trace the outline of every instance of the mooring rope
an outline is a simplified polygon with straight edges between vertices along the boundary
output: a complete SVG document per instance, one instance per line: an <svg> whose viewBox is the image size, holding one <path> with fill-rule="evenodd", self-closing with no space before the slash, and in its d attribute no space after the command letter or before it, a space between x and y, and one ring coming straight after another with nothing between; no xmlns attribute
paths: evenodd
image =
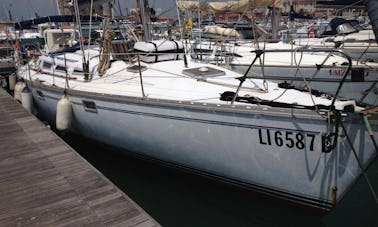
<svg viewBox="0 0 378 227"><path fill-rule="evenodd" d="M104 75L105 72L109 67L111 47L111 42L115 36L115 32L110 29L106 29L104 36L103 47L102 52L100 56L100 60L98 68L98 74L100 77Z"/></svg>

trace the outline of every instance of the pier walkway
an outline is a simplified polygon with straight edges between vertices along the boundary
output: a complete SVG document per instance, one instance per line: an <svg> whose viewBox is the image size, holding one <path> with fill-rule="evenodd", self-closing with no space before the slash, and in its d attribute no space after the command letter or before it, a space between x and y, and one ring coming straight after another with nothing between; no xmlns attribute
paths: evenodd
<svg viewBox="0 0 378 227"><path fill-rule="evenodd" d="M77 226L160 226L155 220L112 183L41 122L26 110L2 89L0 89L0 226L64 226L68 225Z"/></svg>

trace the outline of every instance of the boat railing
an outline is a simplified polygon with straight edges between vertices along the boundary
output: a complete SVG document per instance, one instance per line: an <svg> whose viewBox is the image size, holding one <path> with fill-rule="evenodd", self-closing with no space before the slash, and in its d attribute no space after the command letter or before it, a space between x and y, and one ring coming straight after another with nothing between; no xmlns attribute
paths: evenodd
<svg viewBox="0 0 378 227"><path fill-rule="evenodd" d="M240 81L239 85L232 100L232 104L236 100L238 93L244 82L248 78L257 78L254 76L249 76L250 69L255 66L256 62L260 63L259 68L261 66L263 74L260 79L264 79L265 81L264 74L265 59L263 56L264 54L269 53L283 53L287 52L292 53L328 53L321 64L315 64L315 70L311 78L314 78L324 66L324 65L329 57L336 53L344 57L348 61L343 65L344 69L342 72L342 76L337 89L333 96L332 104L331 105L331 109L334 109L334 105L337 98L344 83L352 68L352 60L350 56L346 53L335 49L321 48L298 48L296 49L273 49L269 50L265 49L257 49L251 52L255 53L255 57L247 69L243 76L238 78ZM311 87L306 78L302 77L303 80L306 84L308 90L311 94ZM300 62L296 62L297 69L301 68ZM276 81L280 79L280 77L275 77Z"/></svg>

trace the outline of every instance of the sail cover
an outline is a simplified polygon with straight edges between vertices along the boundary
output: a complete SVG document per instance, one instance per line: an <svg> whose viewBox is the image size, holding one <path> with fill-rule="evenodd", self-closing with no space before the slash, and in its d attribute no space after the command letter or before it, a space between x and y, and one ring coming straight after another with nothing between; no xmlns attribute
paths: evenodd
<svg viewBox="0 0 378 227"><path fill-rule="evenodd" d="M179 9L183 11L186 10L196 10L200 8L202 12L203 11L210 11L215 13L234 12L243 12L247 9L250 8L265 7L270 6L276 8L283 8L283 0L241 0L239 1L216 2L203 2L199 3L198 1L179 1L177 2Z"/></svg>

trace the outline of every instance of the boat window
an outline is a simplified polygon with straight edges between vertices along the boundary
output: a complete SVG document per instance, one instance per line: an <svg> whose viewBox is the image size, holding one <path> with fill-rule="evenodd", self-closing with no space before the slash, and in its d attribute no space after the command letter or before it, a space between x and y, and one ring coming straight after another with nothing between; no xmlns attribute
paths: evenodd
<svg viewBox="0 0 378 227"><path fill-rule="evenodd" d="M357 40L354 38L349 38L345 39L345 42L354 42Z"/></svg>
<svg viewBox="0 0 378 227"><path fill-rule="evenodd" d="M325 39L325 42L334 42L334 38L332 37L333 38L329 38Z"/></svg>
<svg viewBox="0 0 378 227"><path fill-rule="evenodd" d="M38 96L43 97L44 97L44 95L42 91L38 90L36 91L38 95Z"/></svg>
<svg viewBox="0 0 378 227"><path fill-rule="evenodd" d="M348 23L346 23L339 25L336 29L338 34L347 34L352 33L357 31L352 25Z"/></svg>
<svg viewBox="0 0 378 227"><path fill-rule="evenodd" d="M53 33L52 35L54 44L61 44L63 45L67 43L71 38L71 32L61 32L59 33Z"/></svg>
<svg viewBox="0 0 378 227"><path fill-rule="evenodd" d="M57 71L61 71L65 72L66 70L66 68L62 66L58 65L57 67L56 65L56 69Z"/></svg>
<svg viewBox="0 0 378 227"><path fill-rule="evenodd" d="M36 90L37 96L37 98L41 100L45 100L45 97L43 92L39 90Z"/></svg>
<svg viewBox="0 0 378 227"><path fill-rule="evenodd" d="M42 67L46 69L50 69L52 65L52 63L44 61Z"/></svg>
<svg viewBox="0 0 378 227"><path fill-rule="evenodd" d="M91 101L84 100L82 101L85 111L93 112L97 113L97 108L95 102Z"/></svg>
<svg viewBox="0 0 378 227"><path fill-rule="evenodd" d="M0 48L0 57L7 57L12 55L13 53L13 52L12 48Z"/></svg>
<svg viewBox="0 0 378 227"><path fill-rule="evenodd" d="M74 63L79 62L77 60L69 59L61 57L55 57L60 60Z"/></svg>
<svg viewBox="0 0 378 227"><path fill-rule="evenodd" d="M74 69L73 73L78 74L80 74L85 73L83 71L78 69Z"/></svg>

